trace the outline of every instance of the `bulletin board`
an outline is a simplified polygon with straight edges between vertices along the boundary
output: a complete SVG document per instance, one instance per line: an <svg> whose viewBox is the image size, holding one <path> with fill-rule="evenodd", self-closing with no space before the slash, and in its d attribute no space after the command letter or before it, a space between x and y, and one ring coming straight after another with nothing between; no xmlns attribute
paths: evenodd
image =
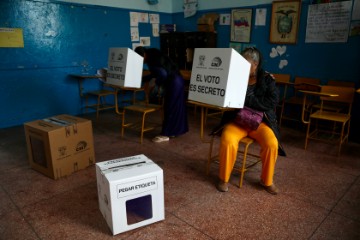
<svg viewBox="0 0 360 240"><path fill-rule="evenodd" d="M344 2L339 2L309 5L308 12L306 34L305 43L314 43L347 42L348 38L351 13L352 1L342 1Z"/></svg>

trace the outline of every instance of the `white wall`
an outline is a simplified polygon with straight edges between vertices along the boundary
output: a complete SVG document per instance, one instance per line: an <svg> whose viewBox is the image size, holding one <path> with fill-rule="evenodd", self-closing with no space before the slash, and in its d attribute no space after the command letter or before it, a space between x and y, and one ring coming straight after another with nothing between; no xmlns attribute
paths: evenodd
<svg viewBox="0 0 360 240"><path fill-rule="evenodd" d="M149 5L146 0L57 0L55 1L62 2L85 4L103 6L122 8L149 11L161 12L168 13L172 13L173 11L173 1L179 1L177 0L157 0L160 2L156 5ZM45 1L47 0L43 0L41 1Z"/></svg>
<svg viewBox="0 0 360 240"><path fill-rule="evenodd" d="M62 2L95 5L113 7L151 11L169 13L175 13L183 11L183 0L157 0L160 2L156 5L149 5L146 0L56 0ZM274 0L198 0L198 10L206 10L228 8L239 7L254 6L264 4L270 4ZM48 0L41 0L46 1Z"/></svg>
<svg viewBox="0 0 360 240"><path fill-rule="evenodd" d="M228 8L239 7L254 6L264 4L269 4L273 2L273 0L198 0L198 10L204 10L217 9ZM173 2L173 8L172 13L178 12L182 12L183 10L183 0L172 0ZM160 1L163 2L167 0L165 0Z"/></svg>

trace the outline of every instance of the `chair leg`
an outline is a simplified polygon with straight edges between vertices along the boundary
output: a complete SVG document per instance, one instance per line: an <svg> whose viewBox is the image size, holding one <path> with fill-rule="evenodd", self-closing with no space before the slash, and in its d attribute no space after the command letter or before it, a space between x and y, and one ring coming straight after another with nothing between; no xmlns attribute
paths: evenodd
<svg viewBox="0 0 360 240"><path fill-rule="evenodd" d="M122 116L122 124L121 133L121 137L125 136L124 135L125 121L125 109L123 109Z"/></svg>
<svg viewBox="0 0 360 240"><path fill-rule="evenodd" d="M339 144L337 156L340 156L341 150L341 148L343 141L345 125L347 123L343 123L340 135Z"/></svg>
<svg viewBox="0 0 360 240"><path fill-rule="evenodd" d="M140 144L142 144L143 140L144 129L145 121L146 113L147 112L143 113L142 119L141 132L140 140Z"/></svg>
<svg viewBox="0 0 360 240"><path fill-rule="evenodd" d="M97 100L96 113L96 119L98 120L99 115L99 111L101 103L102 99L101 101L101 96L99 95Z"/></svg>
<svg viewBox="0 0 360 240"><path fill-rule="evenodd" d="M281 107L279 119L279 127L281 127L282 123L283 114L284 108L284 102L283 102Z"/></svg>
<svg viewBox="0 0 360 240"><path fill-rule="evenodd" d="M246 161L247 157L248 149L251 143L246 143L244 147L244 149L242 165L240 172L239 187L240 188L241 188L243 184L243 180L245 173L247 169L246 168Z"/></svg>
<svg viewBox="0 0 360 240"><path fill-rule="evenodd" d="M305 144L304 148L306 151L307 148L309 137L310 128L311 124L311 119L309 119L309 123L308 123L306 135L305 140Z"/></svg>
<svg viewBox="0 0 360 240"><path fill-rule="evenodd" d="M347 129L347 134L346 143L348 143L350 131L350 119L347 124L348 124Z"/></svg>
<svg viewBox="0 0 360 240"><path fill-rule="evenodd" d="M86 95L85 100L85 113L89 112L88 111L88 95Z"/></svg>
<svg viewBox="0 0 360 240"><path fill-rule="evenodd" d="M209 175L211 162L212 162L212 157L213 145L215 136L212 136L212 137L209 143L210 143L209 151L208 155L208 159L206 171L206 174Z"/></svg>

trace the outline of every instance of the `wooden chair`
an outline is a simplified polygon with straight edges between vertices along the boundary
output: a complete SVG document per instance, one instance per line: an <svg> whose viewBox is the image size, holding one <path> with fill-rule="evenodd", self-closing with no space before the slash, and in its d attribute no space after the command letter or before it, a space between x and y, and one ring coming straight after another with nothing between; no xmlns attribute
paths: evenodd
<svg viewBox="0 0 360 240"><path fill-rule="evenodd" d="M291 77L290 74L277 74L273 73L272 75L274 76L276 83L279 88L280 93L279 102L276 108L277 108L278 117L279 121L279 126L281 126L282 119L285 103L285 101L287 97L287 92Z"/></svg>
<svg viewBox="0 0 360 240"><path fill-rule="evenodd" d="M345 112L347 108L346 104L340 103L329 102L323 101L323 107L322 105L323 110L331 111L336 112L340 112L344 110L345 108ZM333 80L329 80L327 83L328 86L333 86L346 87L355 88L355 82L343 81ZM313 112L319 109L320 109L320 103L316 104L315 103L312 107L311 112Z"/></svg>
<svg viewBox="0 0 360 240"><path fill-rule="evenodd" d="M292 87L293 95L285 100L284 105L284 110L281 121L283 120L287 120L301 122L301 118L300 114L303 104L303 95L302 91L308 91L319 92L321 88L320 83L320 79L315 78L301 77L295 77L294 84L293 82ZM305 111L306 116L310 113L312 105L316 103L318 98L316 97L310 96L306 102Z"/></svg>
<svg viewBox="0 0 360 240"><path fill-rule="evenodd" d="M304 123L308 124L305 142L305 149L307 149L308 144L309 140L316 140L323 141L338 145L338 151L337 155L340 156L341 148L342 144L347 142L348 140L350 129L351 112L352 106L355 90L355 88L346 87L332 86L325 85L321 87L321 91L320 93L325 95L320 97L321 101L320 105L320 109L310 115L308 122L303 118ZM330 102L346 104L347 106L347 111L343 113L341 112L336 112L325 110L323 108L323 102ZM322 127L318 124L311 124L315 121L320 121L333 123L341 126L338 132L334 127L330 130ZM306 97L305 95L304 105L306 104ZM305 107L303 106L303 113Z"/></svg>
<svg viewBox="0 0 360 240"><path fill-rule="evenodd" d="M327 83L327 85L331 86L335 86L348 87L355 88L355 82L345 81L333 80L329 80Z"/></svg>
<svg viewBox="0 0 360 240"><path fill-rule="evenodd" d="M146 132L154 129L157 125L158 124L152 124L146 123L146 117L151 113L159 111L161 112L161 118L162 116L162 104L150 104L148 100L149 93L150 89L148 84L145 84L144 88L145 94L145 101L143 102L136 103L129 105L123 107L122 112L119 112L119 110L117 110L120 115L122 115L122 124L121 135L123 138L125 128L130 128L141 131L140 132L140 142L142 145L144 132ZM133 112L141 116L141 118L137 120L133 121L126 122L126 118L125 117L127 112Z"/></svg>
<svg viewBox="0 0 360 240"><path fill-rule="evenodd" d="M261 162L260 156L258 154L254 154L250 152L249 153L249 148L254 142L253 138L248 137L244 137L239 143L239 148L237 158L235 165L233 169L233 172L237 172L240 174L239 181L239 188L241 188L243 184L243 179L246 171L255 166L260 162ZM213 155L213 151L215 139L218 135L220 133L217 133L223 129L221 129L217 132L213 133L209 142L210 144L208 156L208 159L206 167L206 174L209 175L210 169L211 164L214 162L218 163L218 155ZM249 155L251 158L248 159Z"/></svg>
<svg viewBox="0 0 360 240"><path fill-rule="evenodd" d="M96 110L96 119L98 119L100 111L108 109L114 109L115 107L115 101L117 93L117 91L109 85L104 83L102 83L102 89L94 91L90 91L86 93L85 94L85 109L92 108ZM97 100L95 104L89 104L89 99L95 97ZM111 102L109 102L108 96L109 97L111 97Z"/></svg>
<svg viewBox="0 0 360 240"><path fill-rule="evenodd" d="M145 126L146 116L150 113L157 111L161 111L162 107L161 105L150 104L146 105L140 104L135 104L133 105L125 106L123 109L122 122L122 126L121 135L123 138L124 134L124 129L127 128L131 128L140 130L140 143L144 142L143 141L143 137L145 131L146 132L154 129L156 125L150 126ZM127 111L132 111L138 113L142 116L141 121L137 122L126 122L125 116Z"/></svg>

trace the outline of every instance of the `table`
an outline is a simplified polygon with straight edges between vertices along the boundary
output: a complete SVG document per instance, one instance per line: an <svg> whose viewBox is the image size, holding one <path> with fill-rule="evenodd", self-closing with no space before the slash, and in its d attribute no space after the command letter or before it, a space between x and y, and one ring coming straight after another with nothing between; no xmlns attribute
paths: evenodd
<svg viewBox="0 0 360 240"><path fill-rule="evenodd" d="M70 76L77 79L78 81L79 93L80 97L83 97L84 95L83 89L84 91L84 89L82 85L83 80L88 79L99 79L103 78L102 76L98 75L81 74L70 74Z"/></svg>
<svg viewBox="0 0 360 240"><path fill-rule="evenodd" d="M205 109L212 109L222 111L230 111L234 110L234 108L222 107L209 104L205 103L198 102L196 101L188 100L187 102L190 104L197 106L195 107L200 107L201 111L200 124L200 138L202 142L206 143L210 143L210 141L208 141L204 140L204 125L206 116L205 115Z"/></svg>
<svg viewBox="0 0 360 240"><path fill-rule="evenodd" d="M114 91L108 90L103 90L93 91L86 93L84 92L83 81L87 79L99 79L100 81L105 78L99 75L81 74L70 74L70 76L78 80L79 92L80 97L85 97L89 94L99 97L103 97L109 95L114 95L114 98L115 102L113 105L104 107L98 107L100 104L99 99L97 104L93 106L85 106L88 107L97 107L97 115L98 117L98 111L111 108L115 108L115 112L120 115L124 114L123 113L122 111L119 111L118 99L118 95L119 91L123 92L130 91L133 93L132 102L134 104L136 100L136 93L138 92L145 91L145 88L126 87L109 84L104 81L102 81L104 85L110 87L114 89ZM149 72L149 71L144 70L143 73L144 76L150 73Z"/></svg>

